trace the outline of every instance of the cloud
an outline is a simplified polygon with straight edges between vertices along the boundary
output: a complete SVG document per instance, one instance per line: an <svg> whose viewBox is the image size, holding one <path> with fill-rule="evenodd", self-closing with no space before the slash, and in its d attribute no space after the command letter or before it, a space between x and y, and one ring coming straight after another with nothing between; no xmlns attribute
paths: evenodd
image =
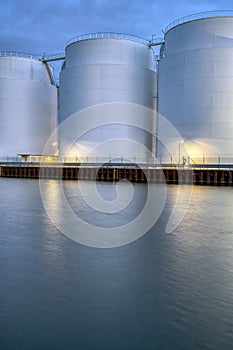
<svg viewBox="0 0 233 350"><path fill-rule="evenodd" d="M186 0L139 0L135 1L129 0L65 0L41 0L37 2L26 0L22 1L14 0L9 0L1 3L0 26L0 50L23 51L35 53L41 53L45 52L52 53L60 52L64 51L66 41L76 35L92 32L105 31L110 31L127 33L147 38L150 38L152 34L162 35L162 30L169 22L183 16L198 12L231 7L231 1L226 0L219 3L219 1L199 0L189 2Z"/></svg>

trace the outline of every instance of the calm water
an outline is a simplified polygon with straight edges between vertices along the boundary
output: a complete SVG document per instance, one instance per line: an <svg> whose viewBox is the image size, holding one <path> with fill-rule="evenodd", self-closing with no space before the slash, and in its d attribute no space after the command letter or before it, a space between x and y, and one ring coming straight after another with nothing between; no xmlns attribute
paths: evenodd
<svg viewBox="0 0 233 350"><path fill-rule="evenodd" d="M59 349L102 350L206 349L233 349L233 187L194 187L192 200L185 218L172 235L164 233L167 218L176 198L177 186L168 186L167 204L159 220L151 230L140 239L131 244L112 249L97 249L84 246L75 243L59 232L49 219L42 204L37 180L9 179L0 178L0 211L1 215L0 234L0 344L1 350L16 349ZM136 215L147 192L146 184L134 185L136 205L131 206L117 216L124 223L124 216L131 217ZM89 208L74 196L78 184L73 181L65 182L66 195L71 197L72 205L85 216L93 220L93 215L89 215ZM98 186L103 195L111 193L110 184L103 183ZM115 218L111 215L105 215L101 222L109 228ZM51 200L57 201L56 193L50 192Z"/></svg>

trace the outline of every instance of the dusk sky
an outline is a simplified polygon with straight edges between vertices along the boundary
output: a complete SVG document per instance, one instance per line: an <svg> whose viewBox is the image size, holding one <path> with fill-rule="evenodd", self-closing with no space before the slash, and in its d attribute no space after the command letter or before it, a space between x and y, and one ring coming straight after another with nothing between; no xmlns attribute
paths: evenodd
<svg viewBox="0 0 233 350"><path fill-rule="evenodd" d="M26 0L0 0L0 51L13 51L37 54L50 54L64 52L66 42L71 38L78 35L92 32L107 31L131 34L150 39L153 34L162 37L162 30L172 21L184 16L205 11L222 10L229 10L233 9L232 0L161 0L59 0L42 0L38 1Z"/></svg>

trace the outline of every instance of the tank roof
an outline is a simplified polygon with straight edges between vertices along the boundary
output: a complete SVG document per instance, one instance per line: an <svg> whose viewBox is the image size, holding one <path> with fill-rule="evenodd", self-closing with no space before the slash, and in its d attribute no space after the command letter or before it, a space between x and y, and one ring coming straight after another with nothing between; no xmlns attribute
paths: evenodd
<svg viewBox="0 0 233 350"><path fill-rule="evenodd" d="M40 55L36 55L27 53L16 52L8 51L0 51L0 57L19 57L32 59L37 60L41 60L41 56Z"/></svg>
<svg viewBox="0 0 233 350"><path fill-rule="evenodd" d="M92 33L84 34L77 36L74 37L67 41L66 46L66 47L76 42L93 39L122 39L134 41L147 45L149 45L150 40L140 37L128 34L111 32L99 32L95 33Z"/></svg>
<svg viewBox="0 0 233 350"><path fill-rule="evenodd" d="M171 29L177 26L185 23L190 22L197 20L213 18L229 17L233 17L233 10L217 10L215 11L210 11L198 13L191 15L185 16L173 21L166 26L164 30L165 35L170 29Z"/></svg>

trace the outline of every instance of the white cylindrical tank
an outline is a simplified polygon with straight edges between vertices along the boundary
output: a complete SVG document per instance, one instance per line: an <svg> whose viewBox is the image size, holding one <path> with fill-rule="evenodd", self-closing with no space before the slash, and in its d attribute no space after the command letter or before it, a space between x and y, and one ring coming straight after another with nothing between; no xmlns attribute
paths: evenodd
<svg viewBox="0 0 233 350"><path fill-rule="evenodd" d="M154 86L155 73L154 68L154 55L146 40L132 36L110 33L99 33L81 36L73 39L66 45L66 59L61 71L60 78L59 100L60 102L60 124L73 114L89 107L109 103L115 103L136 104L153 110ZM99 159L124 159L140 161L148 161L147 156L135 146L124 140L133 140L143 145L149 150L151 150L152 144L152 136L141 129L140 130L129 125L118 124L118 111L115 105L109 116L109 125L99 127L80 138L76 144L77 157L87 156L92 148L99 143L111 139L118 139L122 138L122 141L116 145L109 146L100 152ZM65 141L69 139L68 135L63 135L60 135L60 155L64 154L64 149ZM125 122L134 125L134 121L137 116L126 112L127 116ZM153 133L153 128L151 125L151 133ZM94 157L95 150L91 153ZM126 106L125 111L129 108Z"/></svg>
<svg viewBox="0 0 233 350"><path fill-rule="evenodd" d="M2 53L0 57L0 157L4 159L5 157L14 158L19 154L41 155L48 139L56 127L57 113L57 89L51 80L52 76L51 66L45 64L32 56L25 54L16 54ZM52 155L56 148L50 150Z"/></svg>
<svg viewBox="0 0 233 350"><path fill-rule="evenodd" d="M175 21L165 31L165 42L159 64L158 95L158 111L163 116L177 129L182 139L169 140L174 143L171 148L175 149L176 161L188 156L196 163L204 162L215 163L220 159L229 158L233 153L233 17L221 14L211 14L205 15L201 14ZM171 159L166 154L165 149L160 149L159 154L163 162ZM159 128L158 133L167 132Z"/></svg>

